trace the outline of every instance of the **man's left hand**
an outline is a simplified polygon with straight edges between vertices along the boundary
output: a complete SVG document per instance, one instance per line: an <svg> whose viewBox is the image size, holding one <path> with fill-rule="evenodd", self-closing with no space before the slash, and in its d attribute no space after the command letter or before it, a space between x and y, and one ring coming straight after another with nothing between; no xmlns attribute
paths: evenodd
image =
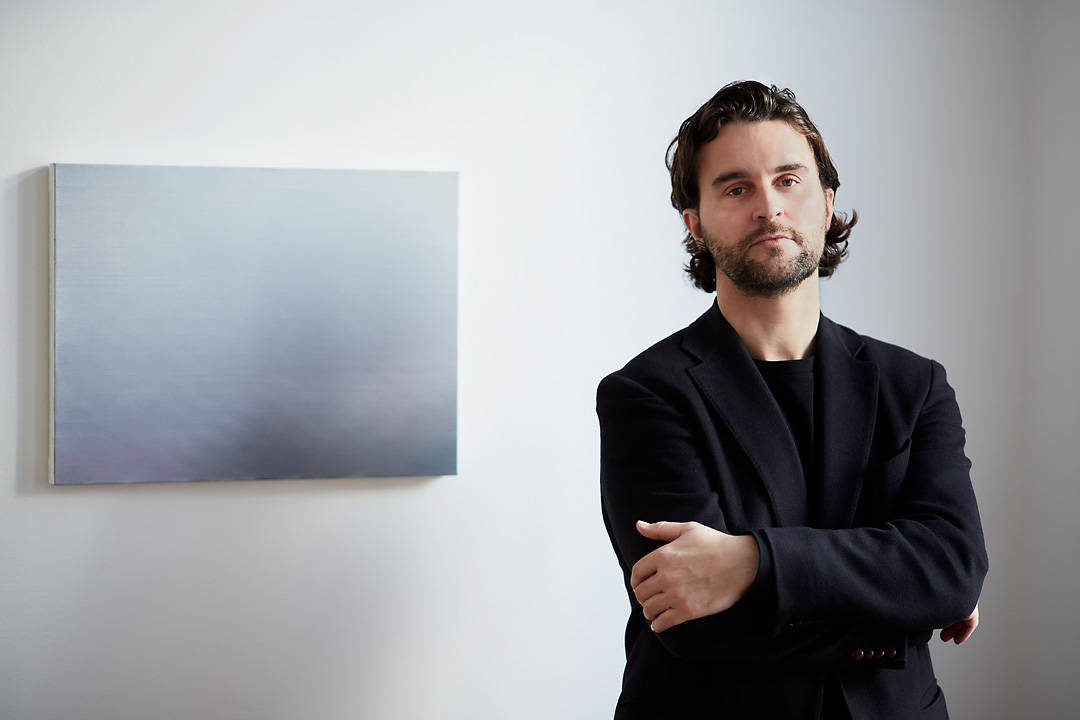
<svg viewBox="0 0 1080 720"><path fill-rule="evenodd" d="M941 631L940 636L943 641L947 642L951 640L957 645L961 644L971 636L979 623L979 609L977 604L972 613L965 619L952 624Z"/></svg>
<svg viewBox="0 0 1080 720"><path fill-rule="evenodd" d="M758 570L759 550L753 536L733 536L696 523L657 522L652 524L639 521L636 528L643 536L668 544L648 554L634 565L631 575L631 585L654 632L658 633L681 623L720 612L733 606L752 586Z"/></svg>

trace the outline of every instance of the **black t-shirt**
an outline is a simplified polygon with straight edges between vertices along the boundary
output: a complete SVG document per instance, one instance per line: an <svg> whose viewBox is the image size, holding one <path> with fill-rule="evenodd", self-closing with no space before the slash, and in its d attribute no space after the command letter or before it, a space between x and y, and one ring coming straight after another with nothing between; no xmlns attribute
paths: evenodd
<svg viewBox="0 0 1080 720"><path fill-rule="evenodd" d="M813 494L815 487L814 458L814 389L815 385L814 357L805 359L786 361L765 361L754 359L756 364L785 417L796 443L804 471L809 496ZM821 720L850 720L851 716L847 708L839 683L836 671L830 671L827 675L821 709Z"/></svg>
<svg viewBox="0 0 1080 720"><path fill-rule="evenodd" d="M814 470L814 357L804 359L785 361L754 361L784 414L798 449L809 491L813 488Z"/></svg>

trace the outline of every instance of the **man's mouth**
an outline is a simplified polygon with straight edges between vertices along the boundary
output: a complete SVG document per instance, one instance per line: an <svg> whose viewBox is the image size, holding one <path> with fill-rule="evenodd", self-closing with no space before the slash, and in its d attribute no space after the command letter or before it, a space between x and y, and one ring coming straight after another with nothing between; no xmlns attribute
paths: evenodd
<svg viewBox="0 0 1080 720"><path fill-rule="evenodd" d="M790 235L782 233L771 233L759 237L753 241L753 245L762 244L778 244L786 240L793 240Z"/></svg>
<svg viewBox="0 0 1080 720"><path fill-rule="evenodd" d="M748 249L756 246L773 247L778 247L789 241L799 244L795 233L791 231L782 231L772 230L752 236L746 246Z"/></svg>

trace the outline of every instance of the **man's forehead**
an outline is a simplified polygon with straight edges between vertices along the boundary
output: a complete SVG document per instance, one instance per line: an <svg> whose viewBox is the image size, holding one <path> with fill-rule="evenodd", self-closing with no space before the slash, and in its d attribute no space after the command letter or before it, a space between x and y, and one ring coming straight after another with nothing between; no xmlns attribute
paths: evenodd
<svg viewBox="0 0 1080 720"><path fill-rule="evenodd" d="M701 170L716 172L759 171L801 164L809 166L814 164L813 151L805 137L784 120L770 120L751 123L734 123L723 126L716 137L701 148Z"/></svg>

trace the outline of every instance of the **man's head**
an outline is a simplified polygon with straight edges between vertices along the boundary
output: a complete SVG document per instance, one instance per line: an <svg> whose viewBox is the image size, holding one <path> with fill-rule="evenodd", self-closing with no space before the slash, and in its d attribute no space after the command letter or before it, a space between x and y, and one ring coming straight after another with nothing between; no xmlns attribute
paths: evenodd
<svg viewBox="0 0 1080 720"><path fill-rule="evenodd" d="M791 289L816 269L820 276L828 277L847 253L847 239L858 217L854 212L849 222L842 213L832 213L832 199L839 186L838 175L818 130L790 91L747 80L725 86L686 121L668 148L667 163L672 179L672 205L683 214L689 228L684 243L691 257L687 270L696 285L711 293L716 287L716 266L719 259L721 270L741 289L757 295L778 295ZM793 241L801 248L800 257L790 257L780 276L763 277L761 263L748 258L749 246L757 239L786 229L782 197L774 218L765 216L770 213L755 212L757 226L740 235L740 243L729 243L726 249L714 238L736 228L718 227L723 216L716 213L710 222L702 211L703 194L707 209L714 209L713 194L723 192L724 201L739 196L744 206L755 191L762 196L780 186L820 187L828 212L820 218L825 240L820 250L815 221L802 235L795 229ZM721 144L756 142L791 145L789 136L793 133L804 140L813 166L791 179L778 172L764 184L749 183L749 178L727 178L738 182L747 179L748 187L720 188L721 176L702 177L707 156L718 167L738 173L747 170ZM804 149L790 146L789 155ZM781 254L780 248L771 248L773 255Z"/></svg>

